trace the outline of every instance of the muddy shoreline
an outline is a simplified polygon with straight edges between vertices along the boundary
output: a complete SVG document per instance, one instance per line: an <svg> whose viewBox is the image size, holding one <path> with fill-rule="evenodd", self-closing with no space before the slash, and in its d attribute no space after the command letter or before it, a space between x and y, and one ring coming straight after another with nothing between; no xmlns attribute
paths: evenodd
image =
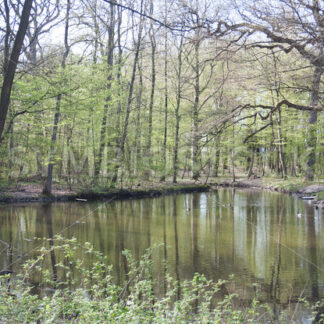
<svg viewBox="0 0 324 324"><path fill-rule="evenodd" d="M242 178L236 181L228 180L216 181L205 184L197 183L181 183L175 184L169 183L126 189L103 189L95 191L93 190L77 192L78 191L71 191L55 188L52 195L48 196L43 195L41 191L42 189L40 185L25 185L18 188L5 191L0 191L0 204L6 204L44 202L63 202L83 200L84 201L107 200L112 199L128 199L156 197L164 195L182 193L203 192L222 187L228 187L246 189L254 189L275 191L289 194L293 194L301 198L305 196L310 196L324 190L324 185L314 184L299 188L298 190L287 190L279 186L269 185L264 184L261 178L251 179ZM324 200L313 199L313 204L318 207L324 208Z"/></svg>
<svg viewBox="0 0 324 324"><path fill-rule="evenodd" d="M271 185L265 185L260 178L255 179L242 179L238 181L233 183L233 182L229 180L219 184L218 186L225 187L230 187L246 189L251 188L257 189L274 191L283 193L297 196L299 198L307 200L310 198L311 203L313 204L316 209L320 208L324 209L324 200L318 199L317 198L316 194L324 190L324 184L312 184L304 186L294 190L288 190L279 186Z"/></svg>
<svg viewBox="0 0 324 324"><path fill-rule="evenodd" d="M3 204L28 203L43 202L56 202L81 201L89 201L117 199L151 198L165 195L181 193L204 192L211 189L211 185L207 184L181 184L177 185L158 187L127 189L110 189L99 191L88 190L90 191L77 192L60 190L54 190L52 195L48 196L44 195L38 190L29 191L22 189L14 191L15 190L10 191L0 192L0 203Z"/></svg>

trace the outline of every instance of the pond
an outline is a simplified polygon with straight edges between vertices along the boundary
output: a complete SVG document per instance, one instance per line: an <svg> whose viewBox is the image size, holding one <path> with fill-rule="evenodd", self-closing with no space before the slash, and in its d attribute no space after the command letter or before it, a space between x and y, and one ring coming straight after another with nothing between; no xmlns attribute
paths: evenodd
<svg viewBox="0 0 324 324"><path fill-rule="evenodd" d="M192 279L194 273L198 272L213 280L226 279L233 274L235 278L225 287L228 293L237 293L242 304L247 303L253 298L257 289L260 300L284 307L298 301L300 296L315 300L324 297L324 225L324 219L321 211L314 209L312 205L292 196L266 191L230 189L221 189L204 193L196 193L172 195L162 197L130 200L118 200L107 202L82 202L41 204L9 205L0 207L0 269L18 270L24 260L32 255L36 247L40 244L34 237L46 237L50 238L59 233L68 238L76 237L79 242L91 242L96 249L104 253L113 267L113 273L118 283L124 280L127 269L124 258L121 252L126 249L130 250L136 258L140 258L146 249L154 244L163 244L153 255L154 275L158 282L163 282L166 259L168 269L175 278L181 280ZM157 289L157 294L162 293L162 283Z"/></svg>

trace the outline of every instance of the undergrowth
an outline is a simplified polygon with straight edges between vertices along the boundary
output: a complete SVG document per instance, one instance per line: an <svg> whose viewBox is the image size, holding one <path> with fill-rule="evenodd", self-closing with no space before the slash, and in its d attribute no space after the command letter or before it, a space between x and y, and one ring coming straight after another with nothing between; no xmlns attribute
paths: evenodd
<svg viewBox="0 0 324 324"><path fill-rule="evenodd" d="M156 247L147 250L140 260L136 261L129 251L124 252L127 264L128 271L125 282L121 285L117 285L113 279L111 266L107 265L107 260L102 254L94 250L90 243L80 244L74 239L67 240L59 236L52 240L48 240L48 248L42 248L35 257L27 261L19 274L0 276L0 323L7 323L245 323L272 322L272 312L268 305L262 305L254 298L249 307L241 308L235 307L236 294L220 295L221 287L228 282L223 281L213 282L207 279L202 275L196 273L191 281L179 282L166 273L164 295L157 297L154 292L155 281L152 275L152 252ZM83 256L87 254L91 256L91 266L86 266ZM56 264L52 263L56 254Z"/></svg>

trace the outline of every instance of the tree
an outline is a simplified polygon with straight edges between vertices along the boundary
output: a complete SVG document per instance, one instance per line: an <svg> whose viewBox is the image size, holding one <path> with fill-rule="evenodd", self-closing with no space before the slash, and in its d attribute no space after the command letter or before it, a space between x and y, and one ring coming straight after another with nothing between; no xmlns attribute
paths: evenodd
<svg viewBox="0 0 324 324"><path fill-rule="evenodd" d="M184 38L182 35L180 38L180 43L178 47L178 53L176 73L176 98L175 117L176 121L175 130L175 135L173 153L173 183L177 183L177 178L179 167L178 154L179 156L179 143L180 115L181 96L182 86L182 80L183 58L183 42Z"/></svg>
<svg viewBox="0 0 324 324"><path fill-rule="evenodd" d="M46 179L43 190L43 194L50 195L52 191L52 184L53 174L55 147L56 142L57 138L58 129L60 114L62 95L62 93L58 93L56 101L56 107L54 117L52 133L51 140L50 154L47 173ZM61 62L61 66L63 73L66 67L66 62L68 55L70 51L70 46L68 40L69 34L70 20L71 0L67 0L66 5L67 3L66 10L65 20L64 43L64 51Z"/></svg>
<svg viewBox="0 0 324 324"><path fill-rule="evenodd" d="M247 29L250 34L262 34L266 36L268 41L261 36L258 37L258 40L253 42L252 46L269 49L279 49L287 53L298 53L313 66L312 84L309 90L310 94L310 107L317 108L320 104L320 86L324 68L324 11L323 2L316 0L279 0L268 3L258 0L243 7L236 7L245 21L232 27L245 33ZM307 145L308 149L307 165L305 177L310 181L314 180L315 166L316 138L316 124L318 116L316 109L310 109L309 113Z"/></svg>
<svg viewBox="0 0 324 324"><path fill-rule="evenodd" d="M112 91L113 73L114 50L115 46L114 44L115 24L115 12L113 2L110 2L110 11L108 31L108 35L107 58L107 69L108 73L107 78L107 95L105 103L101 127L99 145L99 155L95 162L95 177L97 180L100 173L100 171L103 158L104 150L106 143L106 139L108 111L109 107L111 109L112 96L111 91Z"/></svg>
<svg viewBox="0 0 324 324"><path fill-rule="evenodd" d="M151 46L151 54L152 76L151 84L150 99L149 105L148 128L148 133L146 153L148 157L148 162L149 168L151 168L152 162L152 154L151 150L152 142L152 129L153 127L152 122L153 118L154 96L155 92L156 74L156 66L155 62L156 58L156 39L155 34L154 27L152 22L150 22L149 35ZM150 5L150 15L152 15L154 7L153 5L153 1L151 0ZM148 177L150 177L150 172L147 172Z"/></svg>
<svg viewBox="0 0 324 324"><path fill-rule="evenodd" d="M168 31L166 27L164 30L164 127L163 148L163 157L162 155L163 162L163 166L162 175L160 179L161 182L165 180L166 176L167 160L167 148L168 126L168 73ZM165 11L165 25L167 25L167 1L164 1Z"/></svg>
<svg viewBox="0 0 324 324"><path fill-rule="evenodd" d="M11 53L8 64L5 68L5 72L2 87L0 101L0 140L1 140L4 128L9 106L11 93L14 77L15 75L19 57L20 56L22 47L29 21L30 14L33 0L25 0L21 16L18 30L15 39ZM5 6L7 11L8 5L7 0L5 0ZM6 32L8 33L11 31L7 30ZM10 28L7 24L7 29Z"/></svg>
<svg viewBox="0 0 324 324"><path fill-rule="evenodd" d="M120 140L118 147L117 160L116 173L120 167L122 162L123 162L125 150L126 140L128 133L129 121L131 110L131 106L133 98L133 94L137 68L139 59L140 50L141 48L142 36L144 21L142 15L140 18L138 30L137 39L135 42L135 51L134 55L131 75L131 79L129 83L129 87L127 101L125 114L124 121L122 128ZM145 1L141 0L140 7L141 5L141 14L144 10L143 6Z"/></svg>

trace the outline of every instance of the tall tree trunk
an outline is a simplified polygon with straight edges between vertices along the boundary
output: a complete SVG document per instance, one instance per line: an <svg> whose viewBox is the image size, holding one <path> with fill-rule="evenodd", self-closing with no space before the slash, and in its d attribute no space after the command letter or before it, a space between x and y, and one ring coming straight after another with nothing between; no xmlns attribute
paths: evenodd
<svg viewBox="0 0 324 324"><path fill-rule="evenodd" d="M198 39L195 43L195 58L194 56L195 63L194 67L195 79L195 83L194 90L195 94L194 101L192 116L193 122L193 132L192 151L193 149L192 156L192 166L193 174L192 178L195 180L198 180L200 176L200 159L199 136L198 132L199 130L199 114L198 109L199 111L200 88L200 75L199 48L200 44Z"/></svg>
<svg viewBox="0 0 324 324"><path fill-rule="evenodd" d="M168 47L168 33L166 28L165 27L164 48L164 134L163 147L162 164L163 162L162 171L162 175L160 179L161 182L165 181L166 177L167 159L167 145L168 123L168 51L167 53ZM165 8L165 25L167 25L167 4L165 0L164 4Z"/></svg>
<svg viewBox="0 0 324 324"><path fill-rule="evenodd" d="M281 110L279 107L276 121L277 119L277 126L278 144L279 144L278 149L278 156L281 167L282 176L286 181L287 177L287 169L286 162L284 157L283 146L285 144L283 144L281 128Z"/></svg>
<svg viewBox="0 0 324 324"><path fill-rule="evenodd" d="M135 158L133 172L134 170L134 175L138 177L142 168L142 137L141 120L141 116L143 100L143 77L142 60L142 56L141 54L141 58L138 63L139 79L139 83L138 87L136 104L137 108L136 125L136 136L134 140Z"/></svg>
<svg viewBox="0 0 324 324"><path fill-rule="evenodd" d="M107 96L105 102L102 122L101 127L99 143L99 148L98 157L95 161L95 170L94 175L97 181L100 173L100 172L104 154L106 144L107 122L108 114L108 110L111 104L112 98L111 90L112 86L113 76L113 65L114 43L114 29L115 25L114 18L114 6L115 8L113 1L110 4L110 20L108 30L108 37L107 60L107 83L106 87L107 91Z"/></svg>
<svg viewBox="0 0 324 324"><path fill-rule="evenodd" d="M52 182L53 174L54 160L55 146L57 137L59 120L60 116L60 111L61 105L62 95L61 93L57 95L56 106L52 132L49 162L48 166L47 175L43 190L43 194L50 195L52 190ZM68 43L69 27L70 14L71 4L71 0L67 0L67 5L65 19L65 26L64 41L65 51L64 51L61 63L62 70L65 70L66 66L66 60L70 51L70 47Z"/></svg>
<svg viewBox="0 0 324 324"><path fill-rule="evenodd" d="M5 76L8 68L10 52L10 38L11 34L10 19L10 11L8 3L8 0L4 0L5 13L4 11L5 18L6 30L4 39L4 43L3 62L3 77ZM27 27L26 30L27 32Z"/></svg>
<svg viewBox="0 0 324 324"><path fill-rule="evenodd" d="M152 128L153 110L154 100L155 86L156 74L155 59L156 45L155 34L152 21L151 20L149 34L150 35L151 47L151 54L152 76L151 85L150 102L149 106L148 127L148 139L146 152L148 159L148 170L147 174L149 178L151 174L150 170L152 165L152 156L151 152L152 140ZM150 10L150 14L152 17L153 13L153 1L151 0Z"/></svg>
<svg viewBox="0 0 324 324"><path fill-rule="evenodd" d="M180 112L181 96L181 91L182 85L181 87L182 67L182 61L183 41L183 37L181 37L180 44L178 51L178 61L177 82L176 107L175 112L176 123L175 128L175 140L173 154L173 183L177 183L177 174L179 169L178 160L179 135L180 119L180 115L179 110Z"/></svg>
<svg viewBox="0 0 324 324"><path fill-rule="evenodd" d="M276 119L277 126L278 146L278 161L282 175L283 179L287 179L287 170L286 163L284 155L284 150L283 145L284 145L282 137L281 118L281 109L279 108L277 112ZM280 96L280 88L281 86L280 81L280 77L277 66L277 61L278 59L272 49L272 55L275 73L274 79L274 83L275 89L274 88L276 99L276 103L279 102ZM275 104L274 99L272 95L273 100L273 104Z"/></svg>
<svg viewBox="0 0 324 324"><path fill-rule="evenodd" d="M315 156L316 148L316 142L317 138L316 134L317 112L312 110L309 114L309 118L308 122L309 128L308 132L307 145L308 154L306 168L306 172L305 176L308 181L314 181L315 170L316 154ZM311 106L317 106L319 103L320 94L319 96L319 89L323 72L323 68L315 67L313 78L312 86L311 101Z"/></svg>
<svg viewBox="0 0 324 324"><path fill-rule="evenodd" d="M26 34L29 42L29 50L26 55L31 64L33 69L37 67L37 46L39 39L37 32L38 28L38 18L37 14L33 14L32 24L33 25L29 24ZM41 179L43 171L43 158L41 152L40 147L35 151L36 169L36 174L37 178ZM43 114L40 112L35 114L35 120L37 124L41 125ZM41 138L42 136L42 130L41 126L35 135Z"/></svg>
<svg viewBox="0 0 324 324"><path fill-rule="evenodd" d="M214 174L215 177L219 177L218 176L220 161L220 138L218 135L217 138L215 140L216 148L215 157Z"/></svg>
<svg viewBox="0 0 324 324"><path fill-rule="evenodd" d="M232 171L232 178L233 184L236 180L235 171L235 159L234 161L235 155L235 140L234 138L235 134L234 127L234 123L232 126L232 140L231 155Z"/></svg>
<svg viewBox="0 0 324 324"><path fill-rule="evenodd" d="M229 151L228 153L228 148L225 147L223 151L223 157L222 155L223 159L222 158L223 169L222 174L225 175L225 174L228 170L228 157Z"/></svg>
<svg viewBox="0 0 324 324"><path fill-rule="evenodd" d="M5 6L4 15L6 27L6 30L4 38L4 45L3 60L2 73L3 73L2 77L4 78L6 74L8 67L9 60L10 54L10 38L11 34L10 19L10 11L8 3L8 0L4 0L4 8ZM8 162L9 180L11 176L11 174L10 176L12 166L13 166L14 157L13 152L14 145L13 140L14 126L13 119L11 119L12 115L12 108L11 110L8 106L9 120L13 120L12 121L8 127L8 133L10 134L9 147ZM1 142L1 135L0 137L0 144Z"/></svg>
<svg viewBox="0 0 324 324"><path fill-rule="evenodd" d="M116 127L115 146L115 154L114 169L112 178L112 182L113 186L117 181L118 175L118 159L120 150L121 128L121 122L122 96L122 90L121 73L122 59L122 55L123 51L121 43L121 37L122 37L121 33L122 15L122 11L120 7L118 7L117 12L118 16L117 31L117 38L118 56L117 63L118 61L117 74L118 92L117 115Z"/></svg>
<svg viewBox="0 0 324 324"><path fill-rule="evenodd" d="M134 58L131 78L129 86L129 90L126 109L124 123L120 141L117 163L116 167L115 172L117 172L121 165L124 157L125 147L126 140L128 132L128 127L132 101L133 97L133 93L137 67L138 63L139 55L141 44L142 35L143 27L143 18L141 15L137 42L135 48L135 53ZM143 0L141 2L141 13L143 10Z"/></svg>
<svg viewBox="0 0 324 324"><path fill-rule="evenodd" d="M1 139L3 132L10 102L10 99L13 82L21 50L26 32L29 21L29 18L33 0L25 0L22 12L19 27L15 39L13 47L8 64L7 65L3 81L0 100L0 139Z"/></svg>
<svg viewBox="0 0 324 324"><path fill-rule="evenodd" d="M251 178L253 174L254 159L255 157L255 149L253 145L250 150L251 150L251 155L249 159L248 174L248 178Z"/></svg>

